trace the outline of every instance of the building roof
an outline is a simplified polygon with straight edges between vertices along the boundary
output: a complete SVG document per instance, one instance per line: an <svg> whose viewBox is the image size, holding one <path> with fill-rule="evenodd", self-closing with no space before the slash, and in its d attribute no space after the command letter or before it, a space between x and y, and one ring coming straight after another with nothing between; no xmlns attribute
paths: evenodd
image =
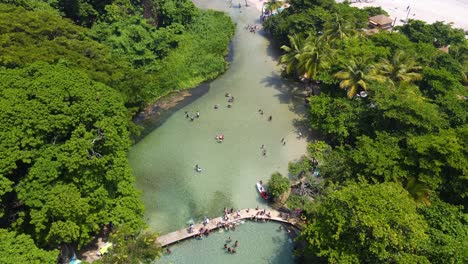
<svg viewBox="0 0 468 264"><path fill-rule="evenodd" d="M445 46L437 49L445 53L449 53L449 46Z"/></svg>
<svg viewBox="0 0 468 264"><path fill-rule="evenodd" d="M386 16L381 14L381 15L374 16L369 18L369 20L370 22L378 25L383 25L390 24L394 21L392 19Z"/></svg>

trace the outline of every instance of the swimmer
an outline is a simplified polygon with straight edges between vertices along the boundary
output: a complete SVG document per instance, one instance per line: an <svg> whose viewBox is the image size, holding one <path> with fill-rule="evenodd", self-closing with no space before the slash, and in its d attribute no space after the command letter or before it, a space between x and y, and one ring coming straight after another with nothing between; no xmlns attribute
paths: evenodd
<svg viewBox="0 0 468 264"><path fill-rule="evenodd" d="M198 110L196 113L196 117L199 118L200 116L200 114Z"/></svg>
<svg viewBox="0 0 468 264"><path fill-rule="evenodd" d="M268 121L272 121L272 116L270 115L268 119Z"/></svg>

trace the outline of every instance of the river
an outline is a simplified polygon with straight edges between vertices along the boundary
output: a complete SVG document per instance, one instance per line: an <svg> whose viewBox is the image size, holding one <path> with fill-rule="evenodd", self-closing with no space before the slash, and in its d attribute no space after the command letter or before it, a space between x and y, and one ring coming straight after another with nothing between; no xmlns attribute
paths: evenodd
<svg viewBox="0 0 468 264"><path fill-rule="evenodd" d="M273 172L278 171L287 176L288 161L297 159L306 152L306 138L298 138L298 132L306 134L303 99L291 96L291 90L296 88L294 83L289 83L281 78L277 49L273 47L261 29L256 35L245 30L245 25L256 23L260 26L259 16L260 12L253 6L238 8L230 8L227 0L198 0L194 3L203 8L209 8L227 12L237 24L237 30L232 42L232 61L227 72L215 80L207 84L207 92L171 113L160 126L149 133L132 148L129 154L130 162L137 180L136 184L142 195L146 210L146 220L151 229L161 233L169 232L185 227L190 220L199 221L205 216L212 217L221 216L224 207L244 208L260 206L266 208L267 204L262 200L255 188L255 183L260 180L267 181ZM243 243L260 239L259 232L253 231L261 228L263 236L262 249L257 252L251 247L245 258L238 254L235 259L245 263L260 251L266 256L279 253L278 248L291 252L290 244L285 232L278 234L278 225L246 223L237 231L236 236L242 237ZM205 241L188 241L176 246L171 257L163 257L162 261L180 263L205 263L213 257L220 263L219 252L211 253L198 261L191 257L202 243L215 243L214 241L226 239L221 233L212 235ZM229 109L225 93L229 93L236 98ZM192 121L184 116L186 111L193 117L198 110L201 116ZM288 253L286 257L281 257L281 263L292 263L292 256ZM223 134L225 138L224 143L216 143L215 136L219 134ZM261 263L278 263L279 259L266 260ZM196 163L202 168L202 172L195 172ZM261 145L265 145L266 157L262 153ZM285 146L280 142L283 137L286 142ZM259 114L259 109L263 110L263 115ZM219 108L213 109L217 103ZM268 121L270 115L272 120Z"/></svg>

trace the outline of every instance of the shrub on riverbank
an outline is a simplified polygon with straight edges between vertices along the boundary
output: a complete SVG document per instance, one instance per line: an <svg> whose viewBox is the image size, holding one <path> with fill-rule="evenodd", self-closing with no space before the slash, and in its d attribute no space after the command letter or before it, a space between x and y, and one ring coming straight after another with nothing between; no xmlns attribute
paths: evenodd
<svg viewBox="0 0 468 264"><path fill-rule="evenodd" d="M274 197L277 198L279 197L287 191L290 187L290 183L288 179L280 174L281 173L276 172L271 175L271 179L268 182L267 189L270 194Z"/></svg>

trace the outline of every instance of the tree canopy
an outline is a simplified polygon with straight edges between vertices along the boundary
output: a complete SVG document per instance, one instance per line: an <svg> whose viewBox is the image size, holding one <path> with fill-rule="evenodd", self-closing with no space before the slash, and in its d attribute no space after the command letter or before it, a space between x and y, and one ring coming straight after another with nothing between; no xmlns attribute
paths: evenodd
<svg viewBox="0 0 468 264"><path fill-rule="evenodd" d="M468 185L467 118L468 108L466 82L468 60L466 54L468 43L462 30L440 22L430 24L412 19L395 31L367 32L366 27L367 16L385 13L382 9L356 9L345 2L306 0L292 0L289 8L264 22L265 29L281 46L283 53L280 62L284 67L284 77L302 80L305 76L304 65L308 62L304 55L307 46L316 47L315 40L322 39L320 61L321 68L313 76L314 81L304 86L312 96L308 97L309 106L308 119L310 128L320 135L321 146L315 146L313 151L319 154L315 161L309 156L289 165L291 173L295 176L314 167L320 171L318 180L324 182L321 195L314 195L312 204L304 203L304 209L315 219L302 234L309 246L305 253L332 263L350 262L355 263L423 263L434 262L463 263L466 256L462 241L466 232L465 214L468 194L463 186ZM446 228L453 224L459 235ZM450 51L446 53L437 48L448 46ZM289 202L296 205L301 204L296 197ZM448 217L442 219L442 212ZM434 221L440 215L441 221Z"/></svg>
<svg viewBox="0 0 468 264"><path fill-rule="evenodd" d="M389 183L373 185L363 184L352 184L330 193L322 202L318 208L316 217L310 225L300 234L308 243L308 249L317 255L326 259L330 263L399 263L411 259L415 263L429 263L427 259L419 253L428 238L425 232L427 227L423 217L417 213L416 204L406 191L397 184Z"/></svg>

